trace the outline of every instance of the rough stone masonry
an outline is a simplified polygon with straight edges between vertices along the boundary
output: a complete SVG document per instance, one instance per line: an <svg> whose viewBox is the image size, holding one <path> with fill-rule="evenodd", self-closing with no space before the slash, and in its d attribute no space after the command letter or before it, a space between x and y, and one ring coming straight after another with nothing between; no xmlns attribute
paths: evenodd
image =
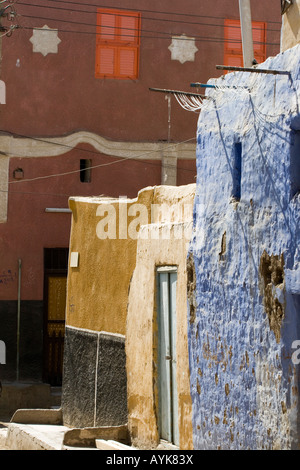
<svg viewBox="0 0 300 470"><path fill-rule="evenodd" d="M300 214L300 116L299 112L300 44L259 65L261 69L288 71L281 75L245 72L233 72L208 82L217 88L207 88L207 99L200 114L197 131L197 184L194 209L194 232L188 255L188 265L191 274L187 297L191 300L188 332L191 390L193 409L193 439L195 449L298 449L300 440L300 422L299 399L300 361L294 361L295 347L300 341Z"/></svg>

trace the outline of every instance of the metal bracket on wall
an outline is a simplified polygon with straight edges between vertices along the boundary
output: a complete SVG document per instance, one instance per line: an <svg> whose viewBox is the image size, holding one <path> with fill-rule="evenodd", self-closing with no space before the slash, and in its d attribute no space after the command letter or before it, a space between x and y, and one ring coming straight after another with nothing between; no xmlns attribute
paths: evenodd
<svg viewBox="0 0 300 470"><path fill-rule="evenodd" d="M262 69L253 67L240 67L230 66L218 65L217 64L216 69L220 70L237 71L245 72L260 73L278 75L286 75L290 76L290 72L288 71L274 70L266 69Z"/></svg>
<svg viewBox="0 0 300 470"><path fill-rule="evenodd" d="M183 91L174 90L166 89L153 88L149 88L150 91L159 92L161 92L167 94L183 94L189 96L200 97L203 99L207 99L208 97L204 95L202 95L198 93L194 93Z"/></svg>

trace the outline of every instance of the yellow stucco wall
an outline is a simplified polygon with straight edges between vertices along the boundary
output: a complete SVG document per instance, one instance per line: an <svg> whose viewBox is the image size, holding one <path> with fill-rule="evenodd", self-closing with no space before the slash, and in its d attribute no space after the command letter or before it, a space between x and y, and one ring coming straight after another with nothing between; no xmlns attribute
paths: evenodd
<svg viewBox="0 0 300 470"><path fill-rule="evenodd" d="M77 267L69 267L67 291L66 325L96 331L103 331L125 335L127 369L129 425L132 436L138 440L139 445L157 446L159 439L157 431L157 392L154 384L156 379L155 361L156 347L155 266L169 264L178 265L176 318L177 324L177 387L178 393L180 448L185 449L192 449L191 401L189 387L188 345L187 338L186 256L192 223L192 215L195 184L179 187L158 186L146 188L139 193L136 199L122 201L118 199L92 198L70 198L69 205L72 211L72 223L70 241L70 257L73 252L79 253L79 262ZM106 208L113 208L116 216L116 231L116 238L99 239L99 232ZM146 208L147 220L141 219L144 225L140 231L138 239L128 235L130 228L135 227L136 216L138 208ZM119 220L123 220L127 212L127 234L121 229L122 239L119 232ZM183 227L182 237L177 235ZM182 225L183 220L188 224Z"/></svg>
<svg viewBox="0 0 300 470"><path fill-rule="evenodd" d="M282 52L294 46L300 42L300 0L294 0L293 3L284 15L283 14L282 21L281 44L281 52Z"/></svg>
<svg viewBox="0 0 300 470"><path fill-rule="evenodd" d="M67 292L66 321L67 325L79 328L110 332L125 335L126 323L128 289L133 270L135 266L136 250L137 241L123 234L124 239L119 239L119 222L125 201L120 204L119 199L94 198L73 198L68 202L72 212L72 223L70 241L70 253L79 252L79 267L69 267ZM114 208L116 216L116 238L99 239L97 232L99 225L105 216L104 211ZM128 211L132 204L139 202L147 207L151 205L153 194L153 188L143 190L137 199L127 200L126 205ZM96 215L102 210L102 215ZM113 227L113 221L109 226Z"/></svg>
<svg viewBox="0 0 300 470"><path fill-rule="evenodd" d="M180 445L180 449L192 449L192 408L190 394L187 331L187 286L186 257L189 239L192 227L192 217L191 212L186 224L175 223L168 227L157 225L142 228L141 237L138 241L136 266L131 283L129 295L126 340L128 409L129 417L129 429L134 443L139 447L154 447L159 444L157 413L158 406L157 387L156 354L157 350L156 295L156 266L177 265L176 325L177 323L176 339L177 383ZM189 202L192 208L195 188L191 185L181 193L182 200L174 202L173 207L179 204ZM166 228L170 229L170 235L169 239L163 239L163 234ZM143 239L143 230L148 230L148 239ZM185 229L185 237L180 237L177 233ZM158 200L165 201L165 195L161 193ZM154 239L159 232L159 240Z"/></svg>

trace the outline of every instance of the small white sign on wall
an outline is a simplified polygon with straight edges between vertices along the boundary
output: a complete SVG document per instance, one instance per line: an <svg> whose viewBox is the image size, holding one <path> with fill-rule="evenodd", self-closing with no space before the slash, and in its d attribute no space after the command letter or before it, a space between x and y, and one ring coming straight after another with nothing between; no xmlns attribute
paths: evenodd
<svg viewBox="0 0 300 470"><path fill-rule="evenodd" d="M70 259L70 267L74 268L79 266L79 253L77 252L71 252Z"/></svg>
<svg viewBox="0 0 300 470"><path fill-rule="evenodd" d="M4 342L4 341L1 340L0 343L0 364L6 364L6 346Z"/></svg>
<svg viewBox="0 0 300 470"><path fill-rule="evenodd" d="M6 104L6 86L4 82L5 81L0 80L0 104Z"/></svg>

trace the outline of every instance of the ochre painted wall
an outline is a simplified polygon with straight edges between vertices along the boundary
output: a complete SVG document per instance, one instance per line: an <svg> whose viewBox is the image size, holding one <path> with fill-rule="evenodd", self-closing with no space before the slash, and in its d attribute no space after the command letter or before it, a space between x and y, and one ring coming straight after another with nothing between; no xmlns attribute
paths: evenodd
<svg viewBox="0 0 300 470"><path fill-rule="evenodd" d="M156 297L156 267L173 265L177 266L176 323L176 352L178 413L180 444L180 449L193 449L192 439L191 402L190 394L187 331L187 278L186 261L187 249L192 227L192 213L187 210L185 214L185 225L180 217L168 227L161 224L142 228L137 249L137 261L130 287L128 310L126 342L127 373L128 415L129 427L132 439L136 446L145 448L154 447L159 444L160 438L158 431L158 419L157 361L157 336ZM169 198L168 203L173 208L184 204L186 209L193 206L195 185L188 185L175 192L163 192L156 199L158 205ZM166 228L170 229L170 236L163 239ZM149 230L147 239L142 233Z"/></svg>
<svg viewBox="0 0 300 470"><path fill-rule="evenodd" d="M89 198L73 198L69 204L73 212L70 245L70 253L79 252L79 267L69 268L66 316L66 324L73 327L89 329L96 331L102 331L125 334L128 288L135 264L136 250L136 241L128 237L120 240L119 233L120 207L122 212L124 206L124 202L122 207L119 199ZM100 239L97 234L97 226L103 217L97 215L97 208L104 206L116 211L116 230L117 238L113 239L108 238L104 240ZM141 193L138 199L128 200L127 209L136 202L143 204L147 207L151 204L153 195L153 188Z"/></svg>
<svg viewBox="0 0 300 470"><path fill-rule="evenodd" d="M291 6L283 16L282 26L281 49L282 52L294 46L300 42L300 0L295 0Z"/></svg>
<svg viewBox="0 0 300 470"><path fill-rule="evenodd" d="M191 401L189 387L189 372L187 339L186 254L192 226L192 214L195 184L178 187L159 186L146 188L139 192L137 199L126 200L98 198L72 198L69 203L72 213L72 223L70 245L70 253L79 252L79 267L69 267L67 301L66 327L125 335L126 346L128 410L129 414L130 431L138 446L156 447L159 443L159 436L157 430L157 390L153 383L157 378L157 372L154 365L157 352L157 336L155 294L155 266L169 264L178 266L177 310L177 384L179 409L180 447L184 449L192 449ZM138 239L133 239L123 233L124 239L119 238L119 229L126 202L128 213L137 204L146 209L148 219L140 230ZM106 208L115 210L117 239L99 239L99 221L104 220L98 213ZM127 223L128 227L134 218L128 215ZM188 222L186 226L182 224L183 220ZM182 228L182 236L178 236Z"/></svg>

